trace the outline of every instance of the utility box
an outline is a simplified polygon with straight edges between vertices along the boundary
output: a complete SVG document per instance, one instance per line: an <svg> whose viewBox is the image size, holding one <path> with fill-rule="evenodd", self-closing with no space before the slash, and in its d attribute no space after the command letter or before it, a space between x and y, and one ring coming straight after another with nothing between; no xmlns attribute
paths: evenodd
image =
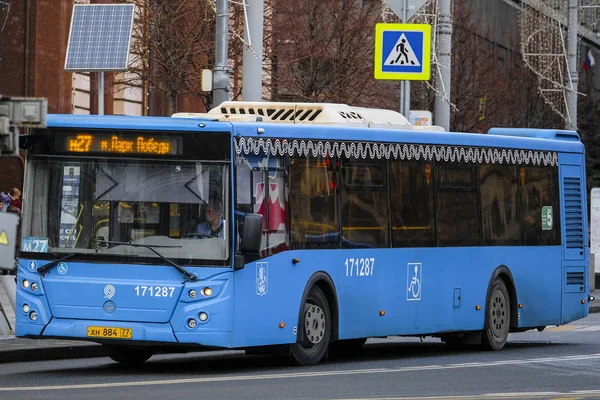
<svg viewBox="0 0 600 400"><path fill-rule="evenodd" d="M0 269L4 269L13 270L15 267L15 254L16 248L17 230L19 222L19 217L15 214L7 212L0 212Z"/></svg>

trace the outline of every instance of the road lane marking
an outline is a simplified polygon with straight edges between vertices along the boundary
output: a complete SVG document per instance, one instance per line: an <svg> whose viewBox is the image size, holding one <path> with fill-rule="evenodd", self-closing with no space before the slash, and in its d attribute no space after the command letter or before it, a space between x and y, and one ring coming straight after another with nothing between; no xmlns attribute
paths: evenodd
<svg viewBox="0 0 600 400"><path fill-rule="evenodd" d="M572 325L562 325L564 326L559 326L547 329L545 330L548 331L564 331L575 330L581 327L582 326Z"/></svg>
<svg viewBox="0 0 600 400"><path fill-rule="evenodd" d="M580 391L574 391L572 392L536 392L492 393L473 395L443 396L413 397L396 397L374 398L358 398L336 399L334 400L452 400L459 399L463 400L468 399L484 399L488 400L501 399L520 399L551 398L554 400L572 400L586 398L600 394L600 391L588 391L591 393L580 393Z"/></svg>
<svg viewBox="0 0 600 400"><path fill-rule="evenodd" d="M589 332L600 331L600 325L595 325L597 326L589 326L581 327L583 328L576 330L579 332Z"/></svg>
<svg viewBox="0 0 600 400"><path fill-rule="evenodd" d="M1 387L0 392L15 392L24 391L47 390L88 389L164 385L171 385L195 383L227 382L242 381L253 381L290 378L302 378L325 377L345 375L354 375L413 372L488 367L511 365L522 365L531 364L600 359L600 353L578 355L517 360L503 360L488 362L459 363L455 364L418 366L410 367L328 371L287 373L275 374L218 376L212 377L141 381L130 381L106 383L78 384L69 385Z"/></svg>
<svg viewBox="0 0 600 400"><path fill-rule="evenodd" d="M562 325L564 326L559 326L545 329L545 331L554 332L566 331L585 332L589 332L600 331L600 325Z"/></svg>

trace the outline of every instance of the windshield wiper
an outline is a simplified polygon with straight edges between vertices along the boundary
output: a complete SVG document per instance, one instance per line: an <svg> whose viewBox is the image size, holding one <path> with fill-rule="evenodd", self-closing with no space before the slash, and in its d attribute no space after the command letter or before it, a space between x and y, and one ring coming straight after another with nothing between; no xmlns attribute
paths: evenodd
<svg viewBox="0 0 600 400"><path fill-rule="evenodd" d="M72 253L65 256L63 257L54 261L47 263L37 269L37 273L43 274L50 270L52 268L60 263L76 256L79 253Z"/></svg>
<svg viewBox="0 0 600 400"><path fill-rule="evenodd" d="M181 246L156 245L138 244L127 242L109 241L101 240L95 240L95 242L105 244L125 245L135 247L143 247L148 249L154 253L163 260L167 263L172 266L176 269L189 280L193 281L197 279L197 276L194 274L189 272L179 265L164 256L154 249L157 248L181 248Z"/></svg>

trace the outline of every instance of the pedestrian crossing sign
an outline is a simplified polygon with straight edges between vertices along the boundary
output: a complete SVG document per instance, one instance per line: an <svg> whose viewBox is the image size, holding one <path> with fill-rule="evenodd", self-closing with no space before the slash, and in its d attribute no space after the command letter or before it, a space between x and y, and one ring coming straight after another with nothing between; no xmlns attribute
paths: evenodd
<svg viewBox="0 0 600 400"><path fill-rule="evenodd" d="M376 23L374 71L374 78L381 80L430 80L431 45L431 24L396 24Z"/></svg>

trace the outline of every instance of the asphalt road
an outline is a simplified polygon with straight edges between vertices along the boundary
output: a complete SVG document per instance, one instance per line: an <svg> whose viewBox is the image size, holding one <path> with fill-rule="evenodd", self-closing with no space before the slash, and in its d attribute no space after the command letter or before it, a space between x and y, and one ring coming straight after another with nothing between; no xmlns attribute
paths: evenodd
<svg viewBox="0 0 600 400"><path fill-rule="evenodd" d="M125 368L107 358L4 364L0 365L0 399L262 399L332 399L477 398L542 398L567 399L600 398L600 313L563 327L511 335L508 346L501 352L485 352L474 349L450 350L437 339L397 338L369 341L361 353L351 357L337 358L313 367L293 367L284 365L280 360L268 357L246 356L241 352L218 352L155 356L140 368Z"/></svg>

